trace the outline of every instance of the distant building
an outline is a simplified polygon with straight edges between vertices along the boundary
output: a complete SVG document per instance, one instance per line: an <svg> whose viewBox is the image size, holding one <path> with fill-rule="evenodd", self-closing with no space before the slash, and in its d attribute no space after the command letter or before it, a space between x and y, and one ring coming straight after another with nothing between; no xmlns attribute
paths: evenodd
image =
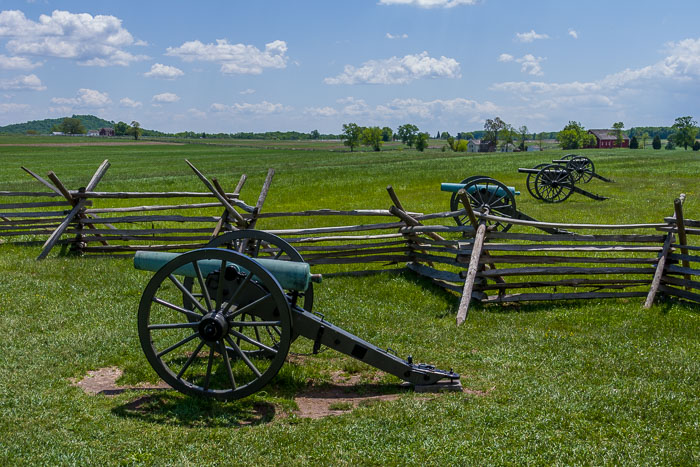
<svg viewBox="0 0 700 467"><path fill-rule="evenodd" d="M101 128L99 131L99 135L102 136L115 136L115 132L114 128Z"/></svg>
<svg viewBox="0 0 700 467"><path fill-rule="evenodd" d="M500 152L515 152L520 150L516 150L516 146L514 144L510 143L503 145L499 148Z"/></svg>
<svg viewBox="0 0 700 467"><path fill-rule="evenodd" d="M617 147L617 137L614 130L604 129L592 129L587 132L593 134L596 139L596 145L593 147L600 148L612 148ZM623 133L623 138L621 148L629 147L629 139L627 135Z"/></svg>
<svg viewBox="0 0 700 467"><path fill-rule="evenodd" d="M488 142L477 139L473 139L468 142L467 152L491 152L495 151L495 147Z"/></svg>
<svg viewBox="0 0 700 467"><path fill-rule="evenodd" d="M52 136L60 136L64 135L64 132L57 131L53 131L55 132L52 132Z"/></svg>
<svg viewBox="0 0 700 467"><path fill-rule="evenodd" d="M101 135L99 130L88 130L87 135L88 136L92 136L92 137Z"/></svg>

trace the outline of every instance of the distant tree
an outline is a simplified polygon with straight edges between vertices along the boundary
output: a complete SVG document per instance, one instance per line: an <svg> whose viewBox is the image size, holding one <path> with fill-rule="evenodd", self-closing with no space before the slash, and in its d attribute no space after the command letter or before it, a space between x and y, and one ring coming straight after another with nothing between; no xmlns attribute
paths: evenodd
<svg viewBox="0 0 700 467"><path fill-rule="evenodd" d="M640 137L642 140L642 149L645 149L646 147L646 141L649 137L649 133L647 132L643 132L643 133Z"/></svg>
<svg viewBox="0 0 700 467"><path fill-rule="evenodd" d="M500 132L500 139L502 142L502 148L508 148L509 145L514 146L514 139L516 135L515 129L509 124L504 124L503 128Z"/></svg>
<svg viewBox="0 0 700 467"><path fill-rule="evenodd" d="M382 134L382 130L378 127L371 127L367 128L364 128L361 135L361 140L363 145L370 146L376 151L380 151L383 143Z"/></svg>
<svg viewBox="0 0 700 467"><path fill-rule="evenodd" d="M612 125L614 130L614 133L616 137L616 147L622 147L623 139L623 135L624 123L622 122L617 122Z"/></svg>
<svg viewBox="0 0 700 467"><path fill-rule="evenodd" d="M506 123L498 117L494 119L486 119L484 126L484 133L483 140L488 143L490 147L494 148L497 146L499 139L499 132L505 128Z"/></svg>
<svg viewBox="0 0 700 467"><path fill-rule="evenodd" d="M28 135L37 135L39 134L37 130L30 129L26 131L27 136Z"/></svg>
<svg viewBox="0 0 700 467"><path fill-rule="evenodd" d="M418 133L415 138L415 146L417 150L422 152L428 147L429 139L429 135L426 131L422 133Z"/></svg>
<svg viewBox="0 0 700 467"><path fill-rule="evenodd" d="M470 132L459 132L457 136L457 139L471 140L476 138L475 137L474 134Z"/></svg>
<svg viewBox="0 0 700 467"><path fill-rule="evenodd" d="M524 125L518 128L519 139L520 143L519 142L519 147L521 151L526 151L527 148L525 143L526 143L527 138L528 134L528 130L527 126Z"/></svg>
<svg viewBox="0 0 700 467"><path fill-rule="evenodd" d="M138 139L141 135L143 131L141 127L140 128L140 123L136 121L132 121L129 128L127 130L126 134L134 137L135 140L139 140Z"/></svg>
<svg viewBox="0 0 700 467"><path fill-rule="evenodd" d="M699 151L700 149L700 141L698 141L696 140L693 145L692 148L693 151Z"/></svg>
<svg viewBox="0 0 700 467"><path fill-rule="evenodd" d="M545 133L543 132L541 132L537 134L537 137L538 145L541 152L543 149L543 141L545 138Z"/></svg>
<svg viewBox="0 0 700 467"><path fill-rule="evenodd" d="M341 138L346 146L350 147L351 153L360 143L360 137L362 133L362 128L354 123L349 123L347 124L343 124Z"/></svg>
<svg viewBox="0 0 700 467"><path fill-rule="evenodd" d="M671 135L671 136L667 141L667 145L663 148L667 150L671 150L675 149L674 138L672 137L676 135Z"/></svg>
<svg viewBox="0 0 700 467"><path fill-rule="evenodd" d="M115 132L115 136L125 136L129 127L125 122L119 121L121 122L116 123L113 128L114 128Z"/></svg>
<svg viewBox="0 0 700 467"><path fill-rule="evenodd" d="M557 135L557 139L563 149L580 149L591 146L593 144L594 136L586 132L583 126L578 122L574 121L570 121Z"/></svg>
<svg viewBox="0 0 700 467"><path fill-rule="evenodd" d="M392 129L386 126L382 128L382 140L385 142L389 142L393 141L394 134Z"/></svg>
<svg viewBox="0 0 700 467"><path fill-rule="evenodd" d="M675 131L671 138L669 140L673 139L673 142L678 146L683 146L685 150L694 144L696 136L698 133L697 121L693 120L691 116L677 117L672 127Z"/></svg>
<svg viewBox="0 0 700 467"><path fill-rule="evenodd" d="M447 146L453 151L457 151L457 146L455 138L450 136L450 137L447 138Z"/></svg>
<svg viewBox="0 0 700 467"><path fill-rule="evenodd" d="M83 134L87 133L87 132L80 119L76 118L65 118L59 126L59 131L68 134Z"/></svg>
<svg viewBox="0 0 700 467"><path fill-rule="evenodd" d="M657 136L654 136L652 144L653 149L657 150L661 148L661 139L658 134Z"/></svg>
<svg viewBox="0 0 700 467"><path fill-rule="evenodd" d="M452 136L450 134L448 131L443 131L441 135L442 140L443 139L446 139Z"/></svg>
<svg viewBox="0 0 700 467"><path fill-rule="evenodd" d="M406 124L398 127L397 134L403 143L409 147L412 147L419 132L418 127L412 124Z"/></svg>
<svg viewBox="0 0 700 467"><path fill-rule="evenodd" d="M639 143L636 137L637 136L633 136L630 141L629 146L630 149L639 149Z"/></svg>
<svg viewBox="0 0 700 467"><path fill-rule="evenodd" d="M310 135L310 139L317 140L320 138L320 134L318 130L314 129L316 130L311 131L309 137Z"/></svg>
<svg viewBox="0 0 700 467"><path fill-rule="evenodd" d="M435 139L441 139L441 135L440 131L437 131L437 133Z"/></svg>
<svg viewBox="0 0 700 467"><path fill-rule="evenodd" d="M458 152L467 152L468 148L468 141L464 139L459 139L461 140L457 140L456 145L455 151Z"/></svg>

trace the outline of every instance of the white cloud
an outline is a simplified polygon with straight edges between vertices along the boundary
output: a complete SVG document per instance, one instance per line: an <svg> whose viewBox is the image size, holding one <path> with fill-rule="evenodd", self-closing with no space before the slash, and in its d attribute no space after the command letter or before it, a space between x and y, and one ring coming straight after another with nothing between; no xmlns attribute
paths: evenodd
<svg viewBox="0 0 700 467"><path fill-rule="evenodd" d="M324 82L331 85L340 84L405 84L417 79L428 78L457 78L461 77L459 64L455 59L442 56L438 59L429 57L427 51L417 55L407 55L403 57L392 57L388 59L366 61L361 67L356 68L351 65L346 65L343 72L339 76L326 78Z"/></svg>
<svg viewBox="0 0 700 467"><path fill-rule="evenodd" d="M533 75L540 76L544 74L541 68L540 63L545 59L542 57L536 57L531 54L527 54L520 58L515 60L516 62L521 64L521 72L526 73Z"/></svg>
<svg viewBox="0 0 700 467"><path fill-rule="evenodd" d="M287 47L286 42L278 40L268 43L263 51L252 45L238 44L229 44L226 39L219 39L215 43L204 44L198 40L185 42L180 47L167 47L166 55L178 57L187 62L198 61L207 61L221 64L221 72L227 74L261 74L265 68L275 68L280 69L286 67L287 59L286 55Z"/></svg>
<svg viewBox="0 0 700 467"><path fill-rule="evenodd" d="M327 106L323 107L310 107L304 109L304 113L308 115L322 117L332 117L338 115L338 111L332 107Z"/></svg>
<svg viewBox="0 0 700 467"><path fill-rule="evenodd" d="M279 103L271 103L263 100L262 102L254 104L248 103L235 103L231 105L227 105L219 103L215 103L210 106L211 112L237 114L260 115L266 115L277 114L292 110L291 108Z"/></svg>
<svg viewBox="0 0 700 467"><path fill-rule="evenodd" d="M395 35L388 32L387 32L385 37L388 39L392 40L397 39L407 39L408 37L409 36L405 33L401 34L397 34Z"/></svg>
<svg viewBox="0 0 700 467"><path fill-rule="evenodd" d="M159 63L152 65L150 72L143 73L147 77L161 78L171 80L184 75L183 71L176 67L164 65Z"/></svg>
<svg viewBox="0 0 700 467"><path fill-rule="evenodd" d="M504 53L499 56L498 61L501 62L515 62L521 64L521 72L533 75L540 76L544 74L540 64L546 58L540 57L536 57L531 54L527 54L520 58L516 58L510 54Z"/></svg>
<svg viewBox="0 0 700 467"><path fill-rule="evenodd" d="M195 108L191 108L187 110L187 113L193 117L198 119L202 119L206 118L206 113L198 109Z"/></svg>
<svg viewBox="0 0 700 467"><path fill-rule="evenodd" d="M380 0L378 4L385 5L403 5L416 6L422 8L450 8L462 5L472 5L477 3L477 0Z"/></svg>
<svg viewBox="0 0 700 467"><path fill-rule="evenodd" d="M122 107L131 108L140 108L143 104L140 102L127 97L120 99L120 104Z"/></svg>
<svg viewBox="0 0 700 467"><path fill-rule="evenodd" d="M546 34L540 34L536 33L533 28L530 32L522 33L516 33L516 38L519 42L528 43L535 41L533 40L545 39L549 39L549 36Z"/></svg>
<svg viewBox="0 0 700 467"><path fill-rule="evenodd" d="M179 101L180 97L173 93L167 92L161 93L153 96L152 101L156 103L174 103Z"/></svg>
<svg viewBox="0 0 700 467"><path fill-rule="evenodd" d="M119 65L126 66L135 61L145 59L143 55L134 55L123 49L134 44L134 39L130 33L122 27L121 20L113 16L99 15L93 16L86 13L76 14L65 11L55 10L51 16L41 14L38 23L26 18L23 12L15 10L0 11L0 36L9 38L6 48L15 55L54 57L76 60L79 64L97 66Z"/></svg>
<svg viewBox="0 0 700 467"><path fill-rule="evenodd" d="M239 94L244 95L250 95L255 93L256 91L253 89L249 88L244 90L243 90L239 92Z"/></svg>
<svg viewBox="0 0 700 467"><path fill-rule="evenodd" d="M12 113L24 111L29 110L30 106L26 104L8 103L0 103L0 113L4 114L5 113Z"/></svg>
<svg viewBox="0 0 700 467"><path fill-rule="evenodd" d="M41 66L41 63L37 63L33 62L26 58L22 57L10 57L0 54L0 69L11 70L30 70L37 67Z"/></svg>
<svg viewBox="0 0 700 467"><path fill-rule="evenodd" d="M46 90L46 88L38 77L33 74L28 75L23 75L13 78L0 80L0 90L17 90L40 91Z"/></svg>
<svg viewBox="0 0 700 467"><path fill-rule="evenodd" d="M56 97L51 99L52 103L60 105L85 108L100 108L111 103L112 102L107 93L105 93L91 89L82 88L78 90L76 97L72 98L66 98Z"/></svg>
<svg viewBox="0 0 700 467"><path fill-rule="evenodd" d="M569 28L568 33L568 35L575 39L578 39L578 33L576 30Z"/></svg>

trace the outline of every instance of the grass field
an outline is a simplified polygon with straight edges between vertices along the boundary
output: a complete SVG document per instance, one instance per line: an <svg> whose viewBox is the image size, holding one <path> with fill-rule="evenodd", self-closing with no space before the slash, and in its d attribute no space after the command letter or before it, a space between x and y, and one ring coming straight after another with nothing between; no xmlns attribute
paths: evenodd
<svg viewBox="0 0 700 467"><path fill-rule="evenodd" d="M93 370L112 366L123 369L122 386L156 381L141 351L136 332L136 308L149 274L133 270L129 260L56 257L36 263L39 248L0 244L0 464L73 464L216 465L232 462L251 464L439 464L458 465L549 464L700 465L700 307L673 300L643 311L640 300L587 301L511 306L473 307L467 322L457 329L454 321L458 298L408 274L326 279L316 290L315 308L335 323L375 344L462 374L465 393L426 396L398 389L398 380L330 351L311 357L291 358L267 390L244 400L227 403L197 400L166 390L128 390L115 395L91 395L70 383ZM251 142L247 148L227 145L44 147L0 146L0 190L37 190L39 185L19 169L23 165L44 176L51 169L70 187L84 186L104 158L112 162L99 190L204 190L182 159L186 158L231 189L242 172L250 176L241 198L254 203L269 166L277 171L265 208L273 211L325 208L388 208L387 185L392 184L407 209L424 212L445 211L450 196L439 191L440 182L460 180L474 174L487 174L521 190L517 208L540 220L600 223L658 222L672 213L674 197L686 192L685 217L700 220L700 154L691 151L639 150L585 151L600 172L618 183L591 182L586 188L613 198L599 203L576 195L556 207L534 201L527 193L518 169L561 157L565 151L506 154L474 154L403 150L350 153L304 143L298 150L273 148L263 142ZM396 400L374 402L337 416L306 420L296 415L294 397L311 388L332 384L339 372L358 380L357 392L398 393ZM299 339L291 351L308 354L312 344ZM264 220L258 228L280 228L279 219Z"/></svg>

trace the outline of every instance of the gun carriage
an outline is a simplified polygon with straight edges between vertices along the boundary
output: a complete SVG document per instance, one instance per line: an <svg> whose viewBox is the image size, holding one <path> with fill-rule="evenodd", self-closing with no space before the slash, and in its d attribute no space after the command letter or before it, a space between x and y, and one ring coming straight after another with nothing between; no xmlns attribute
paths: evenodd
<svg viewBox="0 0 700 467"><path fill-rule="evenodd" d="M434 385L450 387L459 386L459 375L451 371L440 370L431 365L414 363L410 355L405 360L364 340L325 320L324 316L311 310L313 303L313 282L320 282L320 276L311 274L309 266L292 246L280 238L262 231L244 230L226 234L204 248L183 253L137 252L133 263L137 269L156 271L143 292L138 311L138 329L140 342L146 358L159 376L174 389L186 394L229 400L242 398L261 390L278 372L284 363L292 342L300 335L314 342L313 350L316 354L321 346L327 346L418 386Z"/></svg>
<svg viewBox="0 0 700 467"><path fill-rule="evenodd" d="M589 183L594 177L609 184L613 181L596 173L594 162L587 157L569 154L560 159L553 160L551 164L545 163L539 164L532 168L518 168L519 173L527 173L526 184L528 192L536 199L551 203L557 203L562 202L569 198L574 192L595 200L601 201L609 198L589 192L575 185Z"/></svg>

